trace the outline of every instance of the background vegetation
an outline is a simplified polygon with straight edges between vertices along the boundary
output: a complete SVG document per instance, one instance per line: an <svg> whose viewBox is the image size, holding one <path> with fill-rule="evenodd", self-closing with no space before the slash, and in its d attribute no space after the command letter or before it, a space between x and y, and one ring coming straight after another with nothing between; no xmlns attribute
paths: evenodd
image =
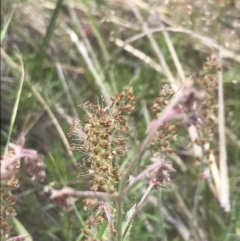
<svg viewBox="0 0 240 241"><path fill-rule="evenodd" d="M166 84L180 86L185 79L190 77L197 82L204 63L209 56L213 54L219 58L223 67L226 146L231 207L239 191L240 179L240 101L240 29L240 3L236 0L189 1L185 0L178 1L108 0L74 0L66 1L26 0L14 1L2 1L1 20L1 153L3 153L8 139L10 122L18 93L20 97L10 141L35 150L44 155L47 173L45 181L42 185L31 182L23 168L21 174L21 186L17 191L17 229L20 234L25 228L34 241L51 240L82 240L81 228L89 214L83 210L81 199L77 202L75 211L68 212L52 203L41 193L44 185L54 182L56 187L70 186L80 190L87 190L85 179L76 179L78 170L73 166L74 161L80 161L83 157L82 153L73 155L68 149L70 141L67 136L73 117L82 119L84 114L77 106L87 100L96 104L101 95L107 98L121 92L124 87L134 81L133 87L137 100L135 109L130 118L130 136L136 146L144 137L149 123L155 116L151 111L151 107L162 86ZM230 215L221 208L206 182L199 195L195 193L199 178L200 171L195 162L192 153L188 133L183 129L173 145L177 158L172 159L173 165L177 171L171 175L171 184L169 188L162 191L162 208L159 215L157 200L157 190L152 191L139 216L135 219L130 240L175 240L188 240L186 235L191 227L196 196L200 199L197 212L198 230L203 236L193 236L193 241L202 240L216 241L225 239L230 220ZM131 203L140 198L146 183L140 183L131 194L126 206L131 207ZM219 132L215 125L213 151L219 166ZM146 153L142 158L141 165L147 165L150 156ZM240 229L238 225L238 236L228 240L238 240ZM131 147L129 147L128 159L131 159ZM21 79L24 84L20 90Z"/></svg>

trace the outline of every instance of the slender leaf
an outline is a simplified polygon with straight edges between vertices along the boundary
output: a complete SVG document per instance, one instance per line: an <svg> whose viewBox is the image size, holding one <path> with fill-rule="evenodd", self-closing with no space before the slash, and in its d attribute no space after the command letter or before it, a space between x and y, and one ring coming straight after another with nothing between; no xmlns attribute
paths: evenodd
<svg viewBox="0 0 240 241"><path fill-rule="evenodd" d="M10 23L14 12L14 10L10 15L5 25L1 31L0 43L2 44L2 42L6 34Z"/></svg>
<svg viewBox="0 0 240 241"><path fill-rule="evenodd" d="M9 130L7 141L5 148L4 154L6 154L6 151L7 153L9 143L13 128L16 117L19 104L21 94L24 80L24 74L25 76L24 69L22 59L22 57L18 56L19 60L20 58L22 73L17 94L16 95L16 99L11 119Z"/></svg>
<svg viewBox="0 0 240 241"><path fill-rule="evenodd" d="M108 226L108 222L105 220L104 220L97 234L97 238L100 239L102 238L106 231Z"/></svg>
<svg viewBox="0 0 240 241"><path fill-rule="evenodd" d="M14 218L12 219L18 234L20 235L21 234L26 234L28 235L26 239L24 240L29 241L33 241L33 239L29 233L18 219Z"/></svg>
<svg viewBox="0 0 240 241"><path fill-rule="evenodd" d="M131 232L132 225L131 221L132 223L132 218L136 209L136 204L134 204L131 209L127 211L125 219L122 225L123 235L125 232L126 228L128 228L126 235L123 237L123 241L128 241L129 239L130 232Z"/></svg>

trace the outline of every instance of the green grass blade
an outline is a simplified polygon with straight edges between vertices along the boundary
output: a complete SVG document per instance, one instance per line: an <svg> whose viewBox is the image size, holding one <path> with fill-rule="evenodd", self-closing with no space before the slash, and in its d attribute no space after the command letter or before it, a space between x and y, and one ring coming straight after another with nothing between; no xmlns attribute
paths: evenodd
<svg viewBox="0 0 240 241"><path fill-rule="evenodd" d="M89 1L87 1L85 0L84 3L87 7L88 11L88 17L90 21L91 28L93 32L96 37L98 42L105 61L105 65L109 62L111 58L106 45L107 41L107 39L105 39L97 23L97 21L91 13L91 9L89 5ZM115 93L117 93L116 77L114 72L112 68L110 68L109 71L109 76L111 81L112 87Z"/></svg>
<svg viewBox="0 0 240 241"><path fill-rule="evenodd" d="M10 16L7 21L5 25L1 31L0 43L2 44L2 42L6 34L10 23L13 15L14 11L10 14Z"/></svg>
<svg viewBox="0 0 240 241"><path fill-rule="evenodd" d="M18 219L14 218L13 219L12 218L13 222L18 234L20 235L21 234L26 234L28 235L26 239L24 240L29 241L33 241L33 239L29 233L25 228L23 225Z"/></svg>
<svg viewBox="0 0 240 241"><path fill-rule="evenodd" d="M240 225L240 191L238 191L236 195L235 201L231 212L231 219L229 227L225 240L226 241L236 240L237 236L236 234L238 225Z"/></svg>
<svg viewBox="0 0 240 241"><path fill-rule="evenodd" d="M127 211L126 216L124 222L122 224L122 229L123 233L122 234L124 235L125 232L125 236L123 236L123 239L124 241L128 241L132 226L132 220L133 222L132 218L134 214L134 213L136 210L136 204L135 204ZM127 233L126 231L127 228Z"/></svg>
<svg viewBox="0 0 240 241"><path fill-rule="evenodd" d="M102 238L106 231L108 226L108 223L105 219L104 221L101 225L97 234L97 238L100 240Z"/></svg>
<svg viewBox="0 0 240 241"><path fill-rule="evenodd" d="M60 12L63 1L64 0L58 0L54 11L53 12L50 22L48 26L46 34L44 38L42 46L37 58L35 71L32 79L35 80L36 80L42 70L42 66L44 57L45 55L45 51L47 48L53 33L55 26L56 21L59 13Z"/></svg>
<svg viewBox="0 0 240 241"><path fill-rule="evenodd" d="M20 56L17 57L20 59L21 65L22 73L18 90L15 103L14 106L12 115L10 123L9 131L7 139L7 142L5 147L4 154L6 154L6 152L7 152L10 139L12 133L13 127L16 117L19 104L21 94L24 80L24 76L25 76L23 64L22 57Z"/></svg>

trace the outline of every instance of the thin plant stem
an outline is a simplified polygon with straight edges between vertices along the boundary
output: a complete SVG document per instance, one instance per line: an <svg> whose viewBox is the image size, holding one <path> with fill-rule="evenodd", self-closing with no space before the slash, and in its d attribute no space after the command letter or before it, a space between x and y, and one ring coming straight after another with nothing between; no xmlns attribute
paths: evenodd
<svg viewBox="0 0 240 241"><path fill-rule="evenodd" d="M180 87L176 84L176 83L175 79L164 57L161 50L153 36L149 31L149 27L148 27L147 23L145 23L141 14L139 10L135 5L135 4L130 1L127 1L127 3L131 8L133 12L138 20L142 25L142 27L143 31L147 33L146 37L147 36L151 44L153 49L156 54L163 69L164 74L167 76L168 80L175 91Z"/></svg>
<svg viewBox="0 0 240 241"><path fill-rule="evenodd" d="M91 60L97 72L102 80L105 80L105 76L100 65L99 60L92 46L90 41L85 32L81 22L72 6L69 6L69 12L73 21L75 24L78 31L78 34L80 34L81 39L86 47L86 49L88 52ZM90 70L92 71L91 68ZM88 67L89 69L89 66Z"/></svg>
<svg viewBox="0 0 240 241"><path fill-rule="evenodd" d="M128 231L128 230L134 219L139 212L141 208L144 201L148 195L150 191L155 185L155 183L151 181L150 181L149 185L147 189L141 199L139 203L136 205L135 210L129 222L124 231L122 237L123 235L123 239L124 238Z"/></svg>
<svg viewBox="0 0 240 241"><path fill-rule="evenodd" d="M188 241L192 241L192 239L193 233L197 223L197 215L199 204L199 200L200 200L199 198L203 188L204 184L204 180L200 179L199 178L197 185L196 191L194 197L194 202L192 212L192 217L190 221L190 232Z"/></svg>
<svg viewBox="0 0 240 241"><path fill-rule="evenodd" d="M230 207L229 182L228 174L227 157L226 146L225 131L225 127L224 106L224 96L223 83L222 70L219 70L218 73L218 114L219 120L218 124L219 142L219 153L220 151L219 159L220 173L221 183L219 195L219 200L222 207L224 208L225 212L229 212L230 211ZM221 54L221 48L220 50L220 56Z"/></svg>
<svg viewBox="0 0 240 241"><path fill-rule="evenodd" d="M14 14L14 10L13 10L10 15L5 25L1 31L0 42L1 45L2 43L2 42L5 37L9 26L13 15Z"/></svg>
<svg viewBox="0 0 240 241"><path fill-rule="evenodd" d="M10 123L8 137L7 136L7 141L4 152L5 155L8 149L9 144L12 132L16 117L18 109L20 98L22 90L24 80L25 76L24 68L23 66L22 57L18 55L17 56L20 60L21 66L20 71L21 69L21 77L18 90L17 92L16 99L14 106L12 115Z"/></svg>
<svg viewBox="0 0 240 241"><path fill-rule="evenodd" d="M106 199L115 200L119 200L119 195L115 194L110 194L103 192L87 191L74 191L74 196L83 197L99 198L103 200L108 200Z"/></svg>
<svg viewBox="0 0 240 241"><path fill-rule="evenodd" d="M129 186L125 189L124 190L122 194L122 197L127 196L127 195L134 186L138 183L139 183L139 179L140 181L147 173L156 168L160 165L162 164L160 163L155 163L151 165L137 176ZM122 228L122 198L119 198L118 202L117 200L117 226L118 236L118 240L121 240ZM119 236L120 233L120 238Z"/></svg>
<svg viewBox="0 0 240 241"><path fill-rule="evenodd" d="M42 105L48 114L50 118L55 126L59 134L60 135L63 142L68 153L72 160L75 165L77 164L75 157L74 159L73 153L69 150L69 146L70 146L65 134L59 123L57 119L51 110L49 106L46 102L42 96L36 88L31 82L29 79L26 79L27 83L28 83L31 90L38 100Z"/></svg>
<svg viewBox="0 0 240 241"><path fill-rule="evenodd" d="M181 82L184 82L185 78L186 78L185 75L182 65L179 59L173 44L172 42L168 31L163 31L163 34L165 41L166 42L170 53L175 65L178 72L178 74L181 80ZM155 11L159 19L160 24L163 28L165 27L162 21L161 22L160 14L157 10L156 12L156 5L155 7Z"/></svg>
<svg viewBox="0 0 240 241"><path fill-rule="evenodd" d="M139 183L139 181L145 177L147 173L155 169L159 168L162 164L159 162L157 162L153 164L148 167L143 171L136 177L133 180L125 190L124 188L123 195L124 196L126 196L132 189L135 185Z"/></svg>
<svg viewBox="0 0 240 241"><path fill-rule="evenodd" d="M26 74L25 80L26 82L30 87L33 93L42 105L52 121L56 128L67 150L67 151L73 162L75 164L77 163L75 158L74 158L73 154L69 149L69 144L64 132L63 131L58 121L51 110L49 106L36 88L31 82L30 79L29 75ZM5 51L1 48L1 54L6 60L11 67L15 69L19 72L21 72L21 67L20 67L7 55Z"/></svg>
<svg viewBox="0 0 240 241"><path fill-rule="evenodd" d="M91 12L91 8L89 6L89 1L85 1L87 0L84 1L88 9L88 14L93 33L94 33L97 39L105 60L105 62L108 62L110 59L110 55L107 49L106 45L106 41L103 36L103 35L100 30L96 23L96 21L93 16ZM108 73L110 78L113 89L116 94L117 92L117 87L116 83L117 83L116 77L112 68L111 68ZM103 73L104 75L104 72Z"/></svg>
<svg viewBox="0 0 240 241"><path fill-rule="evenodd" d="M232 210L231 211L231 218L230 223L226 237L224 241L229 241L236 240L237 237L236 232L238 225L240 221L240 188L236 194L235 199Z"/></svg>
<svg viewBox="0 0 240 241"><path fill-rule="evenodd" d="M168 31L172 32L181 33L187 34L199 40L206 46L210 48L214 48L218 50L220 47L222 51L222 57L226 58L230 58L237 62L240 62L240 55L239 55L232 51L221 46L213 39L194 32L190 30L180 27L169 27L165 28L160 27L156 28L150 28L146 31L144 31L131 37L124 41L126 45L140 39L146 36L150 33L151 34L160 32L164 31ZM117 52L113 54L114 58L121 50L122 49L118 50L117 51Z"/></svg>
<svg viewBox="0 0 240 241"><path fill-rule="evenodd" d="M42 70L42 66L45 54L45 52L47 48L54 31L55 25L59 12L60 12L63 1L64 0L57 0L56 6L51 17L50 22L48 26L47 31L42 44L41 49L37 57L38 59L36 62L37 65L34 72L32 79L35 80L38 78Z"/></svg>
<svg viewBox="0 0 240 241"><path fill-rule="evenodd" d="M76 108L74 106L74 102L72 98L71 93L70 93L68 85L66 80L60 63L58 61L55 65L60 79L62 83L64 91L65 91L67 98L68 103L70 106L72 113L73 114L76 119L78 115L77 112Z"/></svg>
<svg viewBox="0 0 240 241"><path fill-rule="evenodd" d="M102 93L107 104L110 104L110 96L104 84L103 80L97 70L92 60L89 55L88 51L84 43L85 42L80 41L78 37L74 31L67 26L65 25L64 27L66 32L68 33L72 41L76 46L79 52L80 52L84 59L88 67L95 79L96 83L99 87Z"/></svg>
<svg viewBox="0 0 240 241"><path fill-rule="evenodd" d="M157 205L159 213L159 230L160 236L162 241L167 241L167 237L164 229L164 216L162 212L162 205L163 207L162 200L162 188L159 188L157 198Z"/></svg>
<svg viewBox="0 0 240 241"><path fill-rule="evenodd" d="M122 201L120 198L117 202L117 208L116 206L117 210L117 239L118 241L122 241Z"/></svg>

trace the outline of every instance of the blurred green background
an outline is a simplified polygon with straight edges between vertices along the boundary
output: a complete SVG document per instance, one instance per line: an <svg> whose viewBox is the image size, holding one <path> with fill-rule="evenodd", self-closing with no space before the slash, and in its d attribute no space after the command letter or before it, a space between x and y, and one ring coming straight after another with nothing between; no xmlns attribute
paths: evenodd
<svg viewBox="0 0 240 241"><path fill-rule="evenodd" d="M56 183L56 187L70 186L80 190L86 190L85 181L76 179L77 171L73 164L73 159L80 161L83 156L81 153L72 155L68 150L70 140L66 137L73 117L82 118L84 113L76 106L87 101L96 103L102 94L106 99L121 92L124 86L128 85L135 79L133 87L137 100L136 108L130 119L132 135L136 144L144 138L149 121L155 116L151 113L151 106L158 95L161 87L173 80L179 87L185 76L197 79L204 63L211 54L220 55L223 67L225 116L228 164L231 193L231 203L234 199L234 195L239 188L240 176L240 74L240 2L223 0L219 1L182 0L178 1L109 0L57 1L35 0L9 1L3 0L1 6L1 154L7 141L10 122L20 83L24 73L24 80L10 142L24 144L25 148L34 149L45 156L45 162L47 169L47 177L43 184L32 184L23 168L21 178L21 186L17 191L17 218L21 224L31 235L35 241L49 240L60 241L82 240L81 228L89 214L83 210L81 199L76 204L76 210L68 213L48 201L41 193L42 187L52 182ZM130 240L164 240L174 241L187 240L183 237L189 228L198 178L198 170L191 156L187 152L190 139L184 131L174 144L174 149L180 158L187 171L183 171L177 163L172 163L177 172L170 176L175 188L163 189L162 198L164 224L160 222L157 214L156 196L157 190L153 191L150 198L135 221ZM199 229L209 241L224 240L230 217L226 216L206 184L202 190L198 213ZM129 199L139 200L142 195L139 191L145 184L139 184L131 194ZM216 126L216 139L214 152L218 157L218 135ZM159 226L163 227L166 234L164 239L159 231ZM148 156L143 156L143 165L148 163ZM193 236L194 241L206 239ZM129 208L132 201L128 200L125 206ZM153 33L150 38L146 36L149 32ZM164 27L170 31L163 32Z"/></svg>

